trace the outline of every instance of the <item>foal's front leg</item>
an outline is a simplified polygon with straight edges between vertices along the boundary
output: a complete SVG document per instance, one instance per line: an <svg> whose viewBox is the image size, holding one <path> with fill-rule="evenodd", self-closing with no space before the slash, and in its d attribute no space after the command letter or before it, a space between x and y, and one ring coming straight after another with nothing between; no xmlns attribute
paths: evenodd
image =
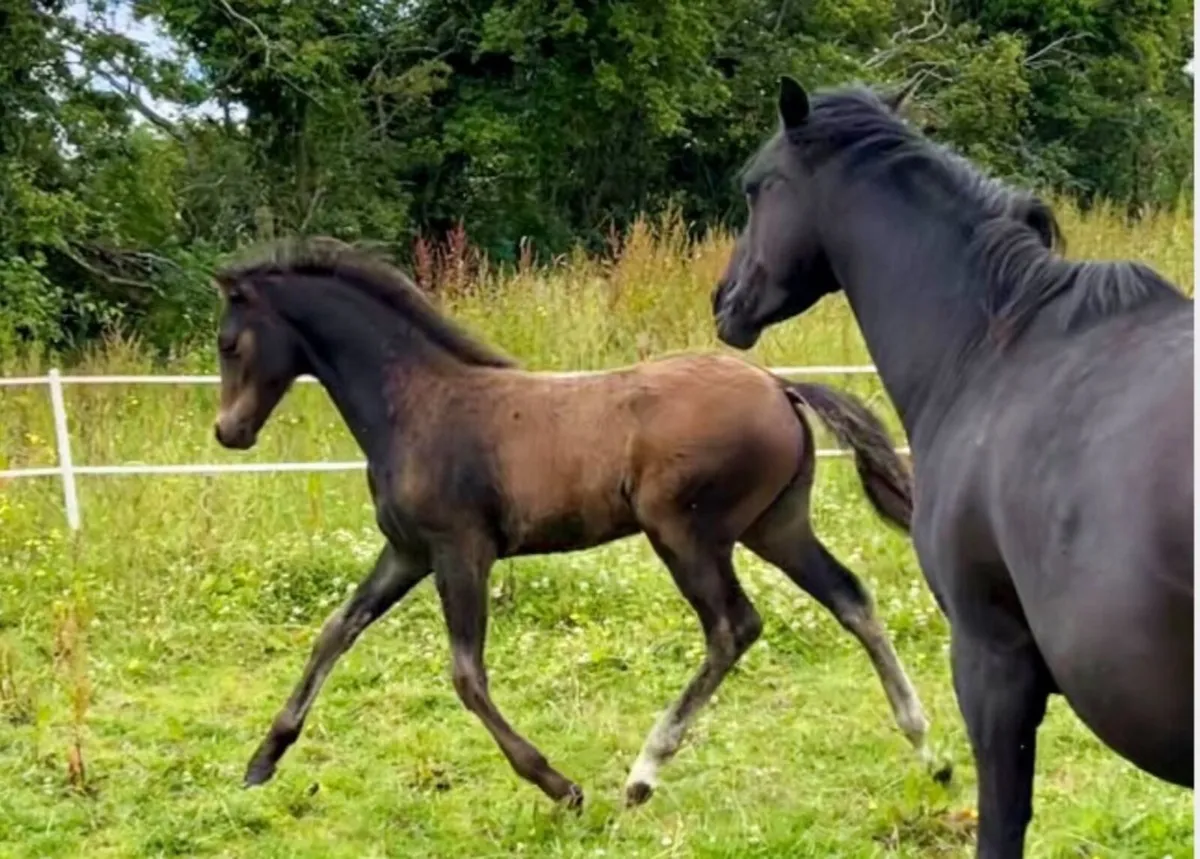
<svg viewBox="0 0 1200 859"><path fill-rule="evenodd" d="M580 788L551 767L542 753L508 724L490 698L484 656L487 622L487 578L496 554L491 545L481 537L458 538L454 545L441 547L434 555L434 575L448 629L451 648L453 682L457 693L466 708L477 716L491 734L514 769L520 776L536 785L553 800L566 802L569 807L579 807L584 797Z"/></svg>
<svg viewBox="0 0 1200 859"><path fill-rule="evenodd" d="M249 763L245 776L246 787L263 784L273 776L278 761L299 736L308 712L337 659L350 648L361 633L430 573L428 560L418 553L412 556L401 553L389 544L381 552L370 575L360 584L350 599L329 618L318 637L300 680Z"/></svg>

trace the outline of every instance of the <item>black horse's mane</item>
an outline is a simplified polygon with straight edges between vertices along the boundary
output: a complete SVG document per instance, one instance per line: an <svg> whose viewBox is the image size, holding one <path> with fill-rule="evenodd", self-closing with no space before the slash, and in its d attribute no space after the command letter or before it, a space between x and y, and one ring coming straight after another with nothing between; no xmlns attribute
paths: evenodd
<svg viewBox="0 0 1200 859"><path fill-rule="evenodd" d="M851 88L823 93L813 98L810 116L801 126L786 133L789 141L803 149L810 163L836 163L847 177L884 176L893 192L910 198L916 195L934 199L961 221L971 255L988 290L985 297L991 332L1010 342L1053 305L1053 325L1062 333L1155 303L1187 301L1177 288L1146 265L1130 261L1070 261L1059 254L1065 247L1062 231L1050 206L1037 196L987 176L965 159L924 137L901 120L868 88Z"/></svg>
<svg viewBox="0 0 1200 859"><path fill-rule="evenodd" d="M475 339L441 313L403 272L380 257L330 240L317 239L304 242L282 242L272 245L258 258L226 267L216 275L218 281L228 284L297 275L331 279L352 287L399 315L431 341L467 364L488 367L515 367L516 362Z"/></svg>

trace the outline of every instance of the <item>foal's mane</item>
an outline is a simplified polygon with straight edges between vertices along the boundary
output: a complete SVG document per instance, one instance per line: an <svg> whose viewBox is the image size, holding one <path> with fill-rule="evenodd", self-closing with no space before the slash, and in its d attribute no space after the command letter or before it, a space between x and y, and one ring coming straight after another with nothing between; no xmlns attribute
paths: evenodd
<svg viewBox="0 0 1200 859"><path fill-rule="evenodd" d="M956 217L967 239L967 251L985 285L990 332L1009 343L1053 304L1053 327L1062 334L1152 304L1188 301L1177 288L1146 265L1131 261L1070 261L1059 254L1066 248L1061 229L1051 207L1037 196L985 175L966 159L924 137L898 118L871 90L856 87L821 93L814 98L808 120L786 134L789 142L800 147L811 163L835 163L850 180L867 175L883 178L892 192L908 199L919 197Z"/></svg>
<svg viewBox="0 0 1200 859"><path fill-rule="evenodd" d="M365 251L328 240L315 240L301 243L280 243L269 247L266 257L229 266L217 274L217 280L225 283L252 282L266 278L279 278L299 275L327 279L357 290L400 316L432 342L445 349L464 363L476 366L505 368L517 366L515 361L473 338L438 310L404 272L384 260Z"/></svg>

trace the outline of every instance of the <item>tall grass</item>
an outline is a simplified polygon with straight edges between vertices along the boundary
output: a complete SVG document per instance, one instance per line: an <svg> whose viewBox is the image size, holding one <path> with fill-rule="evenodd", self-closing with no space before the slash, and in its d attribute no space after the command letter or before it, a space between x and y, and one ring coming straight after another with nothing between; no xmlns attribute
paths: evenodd
<svg viewBox="0 0 1200 859"><path fill-rule="evenodd" d="M441 247L418 247L416 273L419 280L441 299L447 312L481 337L536 369L572 370L601 369L681 350L726 350L716 339L708 297L728 258L733 238L720 230L692 243L677 215L656 222L639 219L605 259L574 254L535 268L526 254L516 269L491 269L457 233ZM165 439L183 440L212 460L238 459L207 442L215 392L210 389L78 388L67 392L80 462L165 462ZM1194 276L1192 248L1193 217L1190 211L1157 212L1131 224L1113 208L1102 205L1085 214L1068 199L1054 202L1068 240L1068 255L1078 258L1129 258L1148 262L1192 295ZM800 318L768 330L746 358L767 365L849 365L870 363L867 351L842 296L836 294ZM297 390L280 423L296 427L296 432L268 434L251 458L355 457L353 444L317 391ZM43 391L0 390L0 468L51 464L54 458L52 421ZM114 337L75 360L72 371L86 373L215 373L215 349L206 337L169 361L154 361L135 338ZM834 380L861 395L891 419L891 410L874 377L844 377ZM45 372L46 359L24 359L0 367L8 375ZM150 400L165 412L162 421L146 421Z"/></svg>
<svg viewBox="0 0 1200 859"><path fill-rule="evenodd" d="M611 262L575 256L563 259L548 269L518 268L516 272L490 273L466 286L451 279L447 305L454 315L534 367L562 369L600 368L671 351L721 348L714 334L708 297L729 257L733 237L719 230L692 244L687 241L684 225L674 216L659 222L636 221ZM1104 204L1085 213L1069 200L1054 203L1068 241L1068 255L1075 258L1108 259L1130 258L1148 262L1191 294L1193 289L1192 216L1189 211L1157 212L1133 224ZM753 360L770 364L843 364L867 362L866 350L841 296L834 296L803 317L769 330L751 353Z"/></svg>

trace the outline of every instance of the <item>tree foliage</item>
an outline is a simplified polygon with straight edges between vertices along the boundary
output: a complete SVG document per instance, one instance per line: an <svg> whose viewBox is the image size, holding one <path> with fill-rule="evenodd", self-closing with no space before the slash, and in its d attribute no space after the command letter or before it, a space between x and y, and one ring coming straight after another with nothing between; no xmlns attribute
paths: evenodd
<svg viewBox="0 0 1200 859"><path fill-rule="evenodd" d="M243 244L285 234L318 233L382 242L403 252L420 233L442 234L457 223L495 259L512 259L523 240L551 253L581 242L595 248L639 214L677 205L698 228L741 216L733 175L772 124L776 78L787 71L814 85L921 79L915 120L995 173L1028 183L1127 202L1131 209L1174 202L1191 189L1191 80L1181 70L1192 52L1190 3L1181 0L741 0L92 0L84 7L59 0L0 0L0 337L70 347L114 324L135 327L163 347L188 334L213 308L204 272L222 254ZM167 38L156 44L128 35L129 16L158 28Z"/></svg>

